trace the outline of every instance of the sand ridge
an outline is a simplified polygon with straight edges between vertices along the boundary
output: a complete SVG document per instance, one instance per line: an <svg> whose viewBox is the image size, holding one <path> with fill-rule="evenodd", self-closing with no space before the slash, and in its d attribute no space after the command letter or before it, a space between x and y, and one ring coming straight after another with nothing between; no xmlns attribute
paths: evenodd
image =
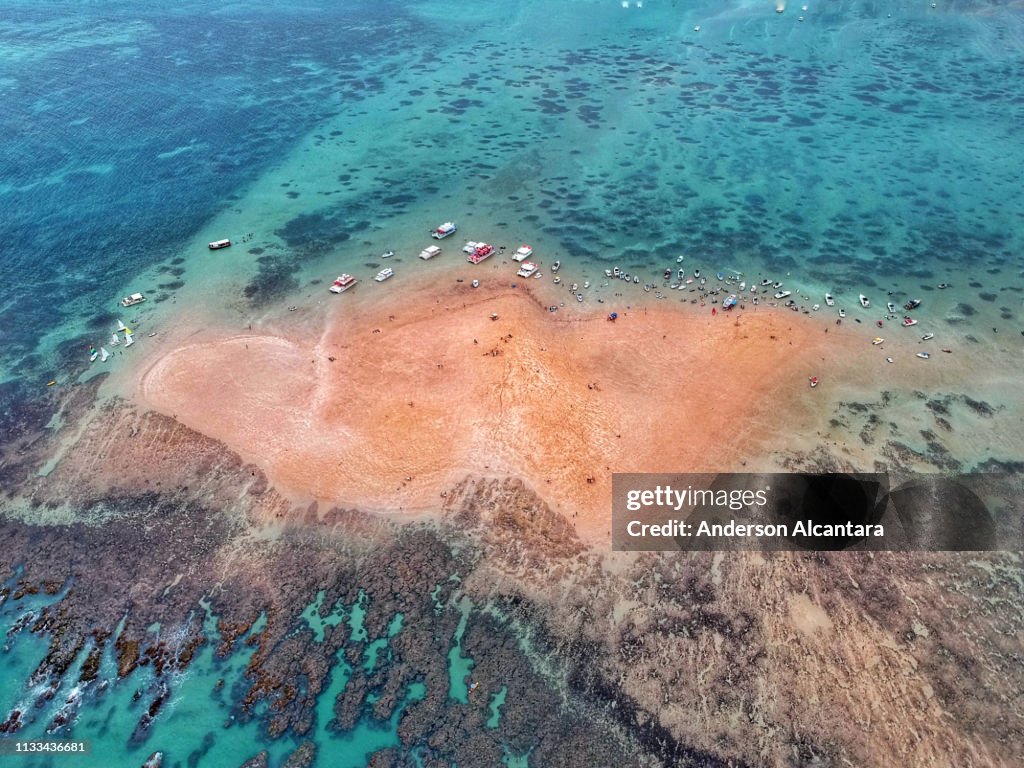
<svg viewBox="0 0 1024 768"><path fill-rule="evenodd" d="M807 375L852 364L849 350L863 340L838 328L826 336L819 326L787 312L763 310L713 317L688 308L652 306L620 309L617 322L608 321L604 310L552 315L521 286L429 288L422 284L403 287L401 300L336 303L321 331L208 335L159 357L139 379L140 402L223 442L261 467L281 490L325 502L381 510L426 511L438 508L441 493L467 475L520 476L589 538L604 539L609 524L612 471L739 471L769 450L777 430L798 428L813 415Z"/></svg>

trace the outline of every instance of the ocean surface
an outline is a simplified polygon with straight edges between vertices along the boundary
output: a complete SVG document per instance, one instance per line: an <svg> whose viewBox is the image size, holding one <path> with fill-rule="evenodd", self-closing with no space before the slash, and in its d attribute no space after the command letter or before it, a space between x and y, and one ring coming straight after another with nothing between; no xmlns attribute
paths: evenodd
<svg viewBox="0 0 1024 768"><path fill-rule="evenodd" d="M1024 133L1024 10L1019 4L962 0L936 4L818 0L777 13L772 2L712 0L501 0L241 2L27 2L0 0L0 339L0 428L47 390L89 374L88 349L110 337L122 295L144 289L150 324L168 307L216 294L241 320L289 303L313 282L364 266L389 247L415 254L427 228L450 219L509 244L526 240L588 276L615 265L655 278L682 254L690 264L783 277L811 297L830 290L851 308L859 292L923 297L927 330L980 344L1024 333ZM225 721L246 659L215 660L208 645L175 688L171 705L154 725L210 765L235 765L265 747L277 761L295 745L267 742L254 725L226 730L207 745L205 724ZM138 764L146 757L125 743L139 712L131 696L145 680L118 685L108 664L109 690L82 710L73 733L102 747L88 765L124 749L118 764ZM25 682L45 652L45 641L20 630L0 658L0 712L30 698ZM373 724L347 736L352 767L397 737L392 725ZM470 667L454 639L450 696L459 702ZM205 243L230 236L237 246L213 257ZM15 607L0 608L0 630L14 625ZM41 714L25 733L38 736L48 719ZM338 664L332 690L344 686L344 666ZM320 722L317 739L336 739ZM350 605L343 620L359 623Z"/></svg>

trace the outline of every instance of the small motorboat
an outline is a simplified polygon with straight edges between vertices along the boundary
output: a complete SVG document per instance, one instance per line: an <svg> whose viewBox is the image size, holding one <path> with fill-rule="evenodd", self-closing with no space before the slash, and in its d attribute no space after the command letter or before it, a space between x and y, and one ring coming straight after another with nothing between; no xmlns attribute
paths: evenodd
<svg viewBox="0 0 1024 768"><path fill-rule="evenodd" d="M777 281L773 283L772 282L772 287L776 289L781 289L781 288L783 284L781 281Z"/></svg>
<svg viewBox="0 0 1024 768"><path fill-rule="evenodd" d="M842 309L839 309L838 314L840 318L844 318L846 317L846 313L845 309L840 308Z"/></svg>
<svg viewBox="0 0 1024 768"><path fill-rule="evenodd" d="M892 357L887 357L886 359L887 363L891 363L890 364L894 363L894 361Z"/></svg>
<svg viewBox="0 0 1024 768"><path fill-rule="evenodd" d="M876 337L870 342L874 345L879 345L883 343L884 343L885 339L880 337Z"/></svg>
<svg viewBox="0 0 1024 768"><path fill-rule="evenodd" d="M664 272L664 279L666 280L670 280L672 275L672 271L671 268L666 268Z"/></svg>
<svg viewBox="0 0 1024 768"><path fill-rule="evenodd" d="M819 304L815 304L812 306L812 310L814 311L818 311L820 310L820 306Z"/></svg>
<svg viewBox="0 0 1024 768"><path fill-rule="evenodd" d="M949 283L942 283L937 286L937 288L941 290L945 289L949 287Z"/></svg>
<svg viewBox="0 0 1024 768"><path fill-rule="evenodd" d="M905 310L911 311L917 308L921 303L921 299L911 299L903 305Z"/></svg>
<svg viewBox="0 0 1024 768"><path fill-rule="evenodd" d="M474 279L471 284L473 288L478 288L480 284L478 279Z"/></svg>
<svg viewBox="0 0 1024 768"><path fill-rule="evenodd" d="M905 316L901 324L905 327L909 327L918 324L918 321L908 316Z"/></svg>
<svg viewBox="0 0 1024 768"><path fill-rule="evenodd" d="M553 281L554 284L558 284L561 282L561 278L557 276L556 276Z"/></svg>
<svg viewBox="0 0 1024 768"><path fill-rule="evenodd" d="M590 281L585 281L583 287L585 289L589 289L590 285Z"/></svg>
<svg viewBox="0 0 1024 768"><path fill-rule="evenodd" d="M574 294L578 289L578 284L574 282L571 287L571 290Z"/></svg>
<svg viewBox="0 0 1024 768"><path fill-rule="evenodd" d="M557 273L560 268L560 261L555 261L553 265L552 266L551 270L553 273Z"/></svg>
<svg viewBox="0 0 1024 768"><path fill-rule="evenodd" d="M859 302L863 308L870 308L870 300L863 294L859 294Z"/></svg>
<svg viewBox="0 0 1024 768"><path fill-rule="evenodd" d="M763 279L761 282L762 286L766 287L772 284L771 280L767 279Z"/></svg>
<svg viewBox="0 0 1024 768"><path fill-rule="evenodd" d="M926 352L920 352L916 354L917 357L923 359L928 359L930 358L930 354Z"/></svg>
<svg viewBox="0 0 1024 768"><path fill-rule="evenodd" d="M393 257L395 255L393 250L389 250L385 252L380 256L381 259L385 259Z"/></svg>
<svg viewBox="0 0 1024 768"><path fill-rule="evenodd" d="M612 272L612 276L616 277L617 278L619 277L621 273L620 268L616 266L616 267L613 268Z"/></svg>
<svg viewBox="0 0 1024 768"><path fill-rule="evenodd" d="M607 268L604 272L606 277L611 278L612 276L612 271L608 269Z"/></svg>
<svg viewBox="0 0 1024 768"><path fill-rule="evenodd" d="M826 306L831 307L835 304L834 298L831 293L826 293L824 298L825 300Z"/></svg>
<svg viewBox="0 0 1024 768"><path fill-rule="evenodd" d="M639 284L639 277L634 275L633 279L633 283L635 284Z"/></svg>
<svg viewBox="0 0 1024 768"><path fill-rule="evenodd" d="M887 309L890 314L895 314L896 310L896 305L892 302L887 302Z"/></svg>
<svg viewBox="0 0 1024 768"><path fill-rule="evenodd" d="M716 275L717 280L722 281L724 278L724 274L721 272L717 272Z"/></svg>
<svg viewBox="0 0 1024 768"><path fill-rule="evenodd" d="M791 291L777 291L774 295L774 299L780 300L787 297L791 295Z"/></svg>
<svg viewBox="0 0 1024 768"><path fill-rule="evenodd" d="M809 378L809 384L811 388L813 388L817 386L819 382L819 381L818 377L814 376Z"/></svg>
<svg viewBox="0 0 1024 768"><path fill-rule="evenodd" d="M677 257L676 263L682 263L684 259L684 256L681 255Z"/></svg>
<svg viewBox="0 0 1024 768"><path fill-rule="evenodd" d="M735 307L737 303L737 297L735 294L731 294L723 300L722 306L724 311L728 311Z"/></svg>
<svg viewBox="0 0 1024 768"><path fill-rule="evenodd" d="M699 278L700 276L700 271L699 269L695 269L693 273L695 278Z"/></svg>
<svg viewBox="0 0 1024 768"><path fill-rule="evenodd" d="M928 341L934 338L934 333L926 333L920 338L924 341Z"/></svg>
<svg viewBox="0 0 1024 768"><path fill-rule="evenodd" d="M584 298L582 293L576 293L576 298L578 302L583 302Z"/></svg>

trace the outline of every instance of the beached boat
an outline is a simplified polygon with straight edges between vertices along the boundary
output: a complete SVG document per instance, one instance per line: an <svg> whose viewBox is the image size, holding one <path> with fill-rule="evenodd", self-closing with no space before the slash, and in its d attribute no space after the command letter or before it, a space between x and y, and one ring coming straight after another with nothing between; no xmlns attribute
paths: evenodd
<svg viewBox="0 0 1024 768"><path fill-rule="evenodd" d="M130 307L141 303L146 300L142 293L134 293L122 299L120 304L124 307Z"/></svg>
<svg viewBox="0 0 1024 768"><path fill-rule="evenodd" d="M774 298L778 300L785 298L791 295L791 291L778 291L774 294Z"/></svg>
<svg viewBox="0 0 1024 768"><path fill-rule="evenodd" d="M533 255L533 249L528 245L523 244L517 249L513 257L516 262L522 262Z"/></svg>
<svg viewBox="0 0 1024 768"><path fill-rule="evenodd" d="M553 281L554 284L560 284L561 280L561 278L556 276Z"/></svg>
<svg viewBox="0 0 1024 768"><path fill-rule="evenodd" d="M831 293L826 293L824 297L826 306L831 307L835 304L834 298Z"/></svg>
<svg viewBox="0 0 1024 768"><path fill-rule="evenodd" d="M921 303L921 299L909 299L904 305L904 310L911 311L917 308Z"/></svg>
<svg viewBox="0 0 1024 768"><path fill-rule="evenodd" d="M471 284L473 288L478 288L480 284L480 283L478 279L474 279Z"/></svg>
<svg viewBox="0 0 1024 768"><path fill-rule="evenodd" d="M633 279L633 283L635 284L639 284L639 277L634 275Z"/></svg>
<svg viewBox="0 0 1024 768"><path fill-rule="evenodd" d="M735 294L731 294L723 300L723 310L727 311L732 309L737 303L737 297Z"/></svg>
<svg viewBox="0 0 1024 768"><path fill-rule="evenodd" d="M819 381L818 377L814 376L816 377L810 377L809 380L809 384L811 388L813 388L817 386L819 382Z"/></svg>
<svg viewBox="0 0 1024 768"><path fill-rule="evenodd" d="M394 275L393 269L389 267L386 267L377 274L374 279L378 282L382 282L388 279Z"/></svg>
<svg viewBox="0 0 1024 768"><path fill-rule="evenodd" d="M874 345L879 345L883 343L885 341L884 338L879 337L875 337L872 341L873 346Z"/></svg>
<svg viewBox="0 0 1024 768"><path fill-rule="evenodd" d="M590 285L590 281L585 281L583 287L585 289L589 289Z"/></svg>
<svg viewBox="0 0 1024 768"><path fill-rule="evenodd" d="M616 277L614 278L619 278L621 273L620 268L616 266L616 267L613 268L612 272L612 276Z"/></svg>
<svg viewBox="0 0 1024 768"><path fill-rule="evenodd" d="M870 300L863 294L859 294L859 302L863 308L870 308Z"/></svg>
<svg viewBox="0 0 1024 768"><path fill-rule="evenodd" d="M456 232L457 228L455 224L451 222L445 222L437 227L431 232L431 236L436 239L443 239L448 237Z"/></svg>
<svg viewBox="0 0 1024 768"><path fill-rule="evenodd" d="M229 247L233 244L229 239L222 239L208 243L208 248L211 250L217 250Z"/></svg>
<svg viewBox="0 0 1024 768"><path fill-rule="evenodd" d="M135 343L134 336L130 333L126 333L125 343L124 345L126 349L133 345Z"/></svg>
<svg viewBox="0 0 1024 768"><path fill-rule="evenodd" d="M100 362L105 362L110 358L110 353L102 346L99 351L100 353Z"/></svg>
<svg viewBox="0 0 1024 768"><path fill-rule="evenodd" d="M923 341L927 341L933 339L934 337L934 333L926 333L921 337Z"/></svg>
<svg viewBox="0 0 1024 768"><path fill-rule="evenodd" d="M926 352L920 352L915 354L917 357L923 359L928 359L930 358L930 354Z"/></svg>
<svg viewBox="0 0 1024 768"><path fill-rule="evenodd" d="M918 324L917 320L908 316L903 319L902 324L905 327L909 327Z"/></svg>
<svg viewBox="0 0 1024 768"><path fill-rule="evenodd" d="M577 293L576 296L578 302L583 302L584 298L582 293Z"/></svg>
<svg viewBox="0 0 1024 768"><path fill-rule="evenodd" d="M552 266L551 269L552 273L557 273L560 268L560 261L555 261Z"/></svg>
<svg viewBox="0 0 1024 768"><path fill-rule="evenodd" d="M122 320L118 319L117 322L117 331L120 332L124 331L128 328L127 327L123 322Z"/></svg>
<svg viewBox="0 0 1024 768"><path fill-rule="evenodd" d="M605 271L605 275L607 278L611 278L612 276L612 272L610 269L606 269Z"/></svg>
<svg viewBox="0 0 1024 768"><path fill-rule="evenodd" d="M526 261L528 262L523 263L517 273L518 277L529 278L536 272L538 265L532 262Z"/></svg>
<svg viewBox="0 0 1024 768"><path fill-rule="evenodd" d="M420 252L419 257L424 260L428 260L438 255L442 252L440 247L436 246L429 246Z"/></svg>
<svg viewBox="0 0 1024 768"><path fill-rule="evenodd" d="M333 293L340 294L352 288L358 281L353 276L343 272L332 284L329 289Z"/></svg>
<svg viewBox="0 0 1024 768"><path fill-rule="evenodd" d="M109 343L113 346L120 346L120 340L117 333L112 333L111 339Z"/></svg>
<svg viewBox="0 0 1024 768"><path fill-rule="evenodd" d="M486 243L478 243L473 253L469 255L467 261L473 264L478 264L493 255L495 251L494 247Z"/></svg>

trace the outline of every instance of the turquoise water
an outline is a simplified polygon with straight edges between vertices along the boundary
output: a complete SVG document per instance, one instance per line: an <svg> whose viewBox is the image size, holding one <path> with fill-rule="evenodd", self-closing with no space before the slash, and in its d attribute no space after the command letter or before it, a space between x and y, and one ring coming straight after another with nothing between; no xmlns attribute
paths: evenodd
<svg viewBox="0 0 1024 768"><path fill-rule="evenodd" d="M842 302L864 289L916 292L926 298L927 330L989 339L995 328L1019 341L1024 309L1024 198L1020 191L1024 15L1018 5L966 0L945 3L813 2L800 22L795 3L782 15L762 0L650 0L624 8L619 0L370 2L313 0L259 5L220 2L124 0L84 3L0 0L0 265L0 441L23 422L46 424L45 381L77 378L86 346L110 331L121 295L145 290L144 322L210 279L240 318L286 301L316 277L364 262L388 246L414 242L427 227L451 218L511 242L524 238L586 275L616 263L631 271L659 270L668 254L714 269L771 270L811 293L831 289ZM295 742L266 742L255 723L231 724L251 649L243 644L226 660L214 658L215 628L205 616L209 641L183 675L167 681L172 694L144 747L127 746L134 723L157 692L147 668L116 681L108 651L99 683L84 688L75 736L93 739L95 766L111 755L136 765L155 744L205 765L236 764L265 748L277 765ZM397 718L339 736L328 730L334 700L353 672L339 654L317 705L316 740L360 766L370 751L397 743ZM403 629L398 615L385 638L367 638L364 601L323 609L323 592L306 609L301 627L321 641L327 628L348 622L353 639L368 642L362 670L375 671L392 660L388 641ZM11 637L0 668L2 714L33 696L24 685L46 651L46 641L23 631ZM464 610L448 656L452 706L465 706L473 663L460 648L470 606ZM37 736L76 686L67 681L25 732ZM216 235L254 237L213 261L204 246ZM489 728L500 728L501 692L491 695ZM18 606L0 605L0 627L12 627ZM406 704L429 693L416 682L405 691ZM506 765L526 764L527 757L507 754Z"/></svg>

